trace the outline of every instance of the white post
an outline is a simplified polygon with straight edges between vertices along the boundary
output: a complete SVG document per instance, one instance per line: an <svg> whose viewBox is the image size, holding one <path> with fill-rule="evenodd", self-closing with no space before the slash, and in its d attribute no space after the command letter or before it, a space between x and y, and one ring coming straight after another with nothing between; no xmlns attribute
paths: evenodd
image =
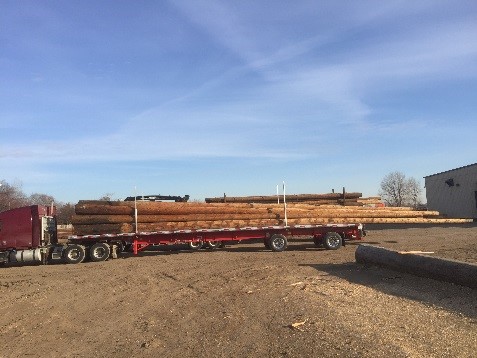
<svg viewBox="0 0 477 358"><path fill-rule="evenodd" d="M277 200L277 204L280 204L279 190L279 186L277 183L276 188Z"/></svg>
<svg viewBox="0 0 477 358"><path fill-rule="evenodd" d="M135 199L134 198L135 208L134 214L135 220L135 232L138 233L138 218L137 201L137 191L135 186L135 191L134 195Z"/></svg>
<svg viewBox="0 0 477 358"><path fill-rule="evenodd" d="M286 196L285 192L286 190L285 183L283 180L283 195L284 209L285 225L286 226L288 226L287 219L287 213Z"/></svg>

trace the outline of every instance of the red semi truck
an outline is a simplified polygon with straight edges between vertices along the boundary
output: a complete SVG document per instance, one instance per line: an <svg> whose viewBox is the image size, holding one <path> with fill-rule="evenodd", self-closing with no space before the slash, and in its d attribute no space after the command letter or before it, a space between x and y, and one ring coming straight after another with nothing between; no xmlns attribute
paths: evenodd
<svg viewBox="0 0 477 358"><path fill-rule="evenodd" d="M104 261L110 258L116 258L121 251L132 250L135 254L151 245L178 244L188 244L190 249L199 249L204 245L210 248L219 248L226 242L235 242L247 240L263 240L265 248L278 252L285 250L288 244L287 237L298 236L305 236L313 238L314 244L330 250L335 250L341 247L348 240L361 240L365 233L361 224L298 225L290 226L247 227L214 229L200 229L109 234L74 236L70 236L65 244L58 243L55 207L34 205L5 211L0 213L0 264L11 263L51 263L56 262L79 263L85 260L96 261Z"/></svg>

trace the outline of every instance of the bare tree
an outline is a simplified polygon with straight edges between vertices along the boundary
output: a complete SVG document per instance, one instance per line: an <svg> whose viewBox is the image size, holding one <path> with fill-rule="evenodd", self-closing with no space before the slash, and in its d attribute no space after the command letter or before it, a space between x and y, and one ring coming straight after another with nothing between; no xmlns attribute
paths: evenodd
<svg viewBox="0 0 477 358"><path fill-rule="evenodd" d="M75 213L75 208L74 204L70 203L59 203L55 206L57 206L57 223L63 225L70 224L71 222L72 217Z"/></svg>
<svg viewBox="0 0 477 358"><path fill-rule="evenodd" d="M3 211L16 208L27 205L27 200L26 196L22 190L20 183L10 184L4 180L0 180L0 211Z"/></svg>
<svg viewBox="0 0 477 358"><path fill-rule="evenodd" d="M57 202L53 196L40 193L35 193L27 197L21 188L21 183L9 184L4 180L0 180L0 212L3 211L29 205L41 205L48 206L54 204L57 209L57 220L59 224L67 224L71 223L71 218L74 213L74 204Z"/></svg>
<svg viewBox="0 0 477 358"><path fill-rule="evenodd" d="M392 172L384 177L381 183L381 189L379 194L387 205L396 207L401 206L410 206L417 207L420 203L420 196L422 192L422 189L418 181L414 178L406 178L402 172Z"/></svg>
<svg viewBox="0 0 477 358"><path fill-rule="evenodd" d="M105 194L98 199L98 200L109 201L113 201L113 195L115 194L111 193L105 193Z"/></svg>
<svg viewBox="0 0 477 358"><path fill-rule="evenodd" d="M31 194L28 200L29 204L32 205L44 205L46 206L54 204L56 200L55 199L54 197L46 194L37 193Z"/></svg>
<svg viewBox="0 0 477 358"><path fill-rule="evenodd" d="M412 177L407 180L408 192L408 201L409 205L415 208L422 204L420 200L420 196L422 193L422 188L419 183L415 178Z"/></svg>

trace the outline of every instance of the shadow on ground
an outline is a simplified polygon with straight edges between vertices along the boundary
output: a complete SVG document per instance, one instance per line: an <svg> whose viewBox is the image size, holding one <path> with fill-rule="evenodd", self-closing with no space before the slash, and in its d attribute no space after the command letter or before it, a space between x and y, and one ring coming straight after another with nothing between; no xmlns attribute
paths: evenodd
<svg viewBox="0 0 477 358"><path fill-rule="evenodd" d="M368 287L379 291L383 293L416 301L429 305L440 307L445 310L461 314L473 319L477 319L477 291L470 288L449 283L429 279L374 266L365 266L355 263L344 263L342 264L304 264L299 266L306 266L311 267L320 272L324 272L352 283Z"/></svg>

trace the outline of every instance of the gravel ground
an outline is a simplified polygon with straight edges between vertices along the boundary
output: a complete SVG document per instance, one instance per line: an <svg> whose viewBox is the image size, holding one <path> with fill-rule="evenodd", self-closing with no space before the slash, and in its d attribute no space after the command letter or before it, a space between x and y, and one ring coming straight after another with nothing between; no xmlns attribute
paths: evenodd
<svg viewBox="0 0 477 358"><path fill-rule="evenodd" d="M138 258L128 254L117 260L76 265L61 265L6 267L0 269L0 336L2 343L0 357L39 356L62 357L234 357L308 357L329 356L352 357L475 357L477 350L477 290L380 268L357 265L354 260L355 242L334 252L314 247L310 240L292 240L286 252L276 253L264 249L261 243L242 243L214 251L206 250L195 252L170 248L145 252ZM474 224L452 227L388 227L370 226L368 235L363 242L399 250L433 251L436 256L477 263L477 228Z"/></svg>

